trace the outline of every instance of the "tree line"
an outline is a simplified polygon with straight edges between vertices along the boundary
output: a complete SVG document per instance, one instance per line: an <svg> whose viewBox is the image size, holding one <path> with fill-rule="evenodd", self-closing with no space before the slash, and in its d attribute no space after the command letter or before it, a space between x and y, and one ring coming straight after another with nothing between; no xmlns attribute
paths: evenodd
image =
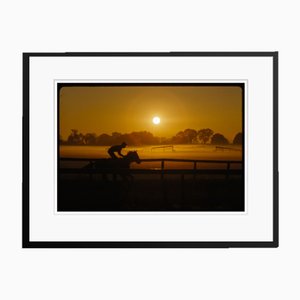
<svg viewBox="0 0 300 300"><path fill-rule="evenodd" d="M129 145L137 146L142 145L178 144L202 144L223 145L230 144L229 140L221 133L215 133L210 128L206 128L198 130L188 128L182 131L180 131L174 136L170 138L158 137L147 131L132 132L123 134L118 132L114 132L110 135L105 133L98 135L94 133L87 133L85 134L81 133L76 129L71 129L71 132L66 141L60 135L60 145L91 145L108 146L125 142ZM243 135L240 131L234 138L232 144L243 144Z"/></svg>

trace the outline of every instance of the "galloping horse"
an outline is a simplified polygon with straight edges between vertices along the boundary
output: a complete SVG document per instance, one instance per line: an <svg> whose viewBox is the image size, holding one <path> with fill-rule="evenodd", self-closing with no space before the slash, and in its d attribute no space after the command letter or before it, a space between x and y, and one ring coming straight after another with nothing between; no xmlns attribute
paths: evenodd
<svg viewBox="0 0 300 300"><path fill-rule="evenodd" d="M118 174L125 180L127 180L129 176L132 180L132 176L130 173L130 164L134 162L140 164L140 159L138 155L137 151L129 151L123 158L111 159L113 158L102 159L98 159L84 167L85 168L91 168L96 169L100 171L101 169L104 178L106 178L106 174L112 173L113 174Z"/></svg>

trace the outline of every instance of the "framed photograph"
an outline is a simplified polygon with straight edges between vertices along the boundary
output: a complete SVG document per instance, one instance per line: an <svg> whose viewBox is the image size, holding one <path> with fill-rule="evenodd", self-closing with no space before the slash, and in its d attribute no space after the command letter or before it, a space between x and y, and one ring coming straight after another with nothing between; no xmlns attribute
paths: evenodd
<svg viewBox="0 0 300 300"><path fill-rule="evenodd" d="M278 247L278 52L171 52L167 53L23 53L23 247L44 248L56 247L69 248L130 248L265 247Z"/></svg>

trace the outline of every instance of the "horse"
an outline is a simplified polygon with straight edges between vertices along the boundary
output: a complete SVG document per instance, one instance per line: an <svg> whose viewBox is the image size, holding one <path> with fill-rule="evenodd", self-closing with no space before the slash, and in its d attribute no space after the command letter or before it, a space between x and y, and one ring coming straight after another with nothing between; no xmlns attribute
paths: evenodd
<svg viewBox="0 0 300 300"><path fill-rule="evenodd" d="M134 200L129 195L132 190L132 184L134 179L130 171L130 165L133 163L141 164L141 161L137 152L138 151L129 151L124 157L120 158L111 158L97 159L91 162L83 168L88 169L92 169L96 171L95 173L102 174L102 183L99 183L99 188L106 197L111 200L110 204L114 202L114 206L118 207L122 207L124 205L127 207L134 207L135 205ZM112 178L110 181L107 175L112 174ZM118 175L122 180L117 180Z"/></svg>
<svg viewBox="0 0 300 300"><path fill-rule="evenodd" d="M106 174L111 173L115 176L117 174L118 174L127 182L128 178L133 179L132 175L130 173L130 164L134 162L140 165L141 161L137 152L138 151L130 151L122 158L115 158L117 159L110 158L102 159L98 159L92 162L83 168L94 169L101 171L100 170L103 172L98 172L103 174L103 178L107 180Z"/></svg>

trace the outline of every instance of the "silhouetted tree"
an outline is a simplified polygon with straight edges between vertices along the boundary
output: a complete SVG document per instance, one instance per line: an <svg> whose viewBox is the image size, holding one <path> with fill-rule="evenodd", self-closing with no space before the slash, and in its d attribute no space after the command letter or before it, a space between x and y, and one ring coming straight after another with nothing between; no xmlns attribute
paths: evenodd
<svg viewBox="0 0 300 300"><path fill-rule="evenodd" d="M183 133L186 138L188 143L190 144L194 142L195 142L196 136L197 138L197 131L193 129L185 129Z"/></svg>
<svg viewBox="0 0 300 300"><path fill-rule="evenodd" d="M78 144L83 145L81 144L85 144L85 138L84 140L85 137L81 132L78 136Z"/></svg>
<svg viewBox="0 0 300 300"><path fill-rule="evenodd" d="M169 139L168 139L165 137L161 137L160 140L160 144L168 144L169 143Z"/></svg>
<svg viewBox="0 0 300 300"><path fill-rule="evenodd" d="M208 128L204 128L206 129L202 129L198 131L198 139L201 143L206 144L214 133L213 130L212 130Z"/></svg>
<svg viewBox="0 0 300 300"><path fill-rule="evenodd" d="M179 132L171 138L162 138L156 137L150 132L146 131L142 131L127 133L122 134L118 132L114 132L110 135L103 133L98 136L94 133L88 133L84 134L80 133L77 129L71 129L71 134L68 136L67 141L63 141L60 135L60 143L70 145L94 145L105 146L121 144L122 142L126 142L129 145L145 145L168 144L188 144L195 143L199 141L205 144L209 141L210 137L213 135L211 139L211 144L228 144L228 140L222 135L218 133L214 135L212 130L208 128L197 131L189 128ZM235 138L234 143L239 143L241 133L238 133Z"/></svg>
<svg viewBox="0 0 300 300"><path fill-rule="evenodd" d="M240 145L243 144L243 135L240 131L239 134L238 132L234 138L233 143L234 144Z"/></svg>
<svg viewBox="0 0 300 300"><path fill-rule="evenodd" d="M221 134L217 133L213 135L211 139L211 144L216 145L224 145L229 143L228 140Z"/></svg>
<svg viewBox="0 0 300 300"><path fill-rule="evenodd" d="M137 141L133 135L129 134L125 133L127 134L123 134L122 137L122 141L126 143L127 145L131 146L136 145Z"/></svg>
<svg viewBox="0 0 300 300"><path fill-rule="evenodd" d="M129 145L141 145L141 133L137 132L131 132L133 133L125 134L123 140Z"/></svg>
<svg viewBox="0 0 300 300"><path fill-rule="evenodd" d="M174 136L172 138L172 143L177 144L184 144L188 143L188 141L187 136L183 133L185 132L181 131L179 132Z"/></svg>
<svg viewBox="0 0 300 300"><path fill-rule="evenodd" d="M112 137L110 135L103 133L105 134L102 134L97 137L96 138L96 144L99 145L106 146L114 144L113 141Z"/></svg>
<svg viewBox="0 0 300 300"><path fill-rule="evenodd" d="M152 133L145 131L141 131L143 132L135 132L133 133L136 138L138 138L140 144L143 145L143 144L146 145L158 144L159 142L159 138L155 137L154 137Z"/></svg>
<svg viewBox="0 0 300 300"><path fill-rule="evenodd" d="M96 134L94 133L87 133L86 135L85 133L84 139L84 143L87 145L95 145L96 143Z"/></svg>
<svg viewBox="0 0 300 300"><path fill-rule="evenodd" d="M113 132L112 135L112 143L118 144L123 142L122 139L122 134L118 132Z"/></svg>
<svg viewBox="0 0 300 300"><path fill-rule="evenodd" d="M72 145L80 144L81 140L81 137L79 133L78 135L78 130L76 129L71 129L71 134L69 136L67 142L68 140L68 144L74 144Z"/></svg>

